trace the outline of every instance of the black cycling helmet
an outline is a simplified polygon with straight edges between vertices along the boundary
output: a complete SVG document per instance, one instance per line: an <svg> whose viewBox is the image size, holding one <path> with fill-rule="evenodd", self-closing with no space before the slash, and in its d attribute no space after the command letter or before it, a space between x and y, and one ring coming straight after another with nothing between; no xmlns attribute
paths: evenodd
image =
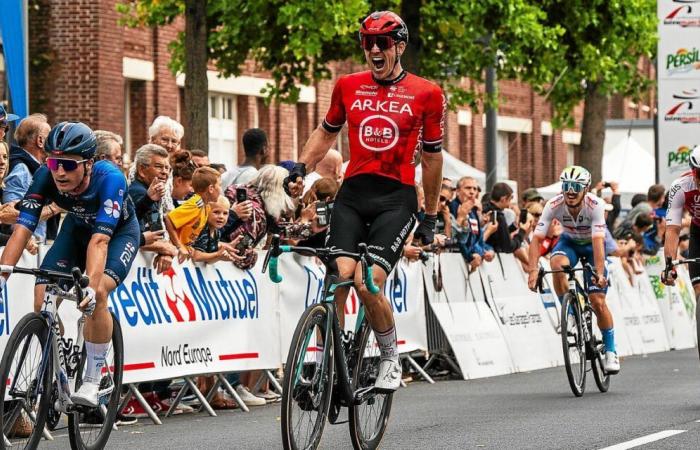
<svg viewBox="0 0 700 450"><path fill-rule="evenodd" d="M48 136L45 147L45 151L51 155L65 155L70 154L75 155L79 155L84 159L92 159L96 151L97 141L93 132L86 124L79 122L61 122L52 128Z"/></svg>

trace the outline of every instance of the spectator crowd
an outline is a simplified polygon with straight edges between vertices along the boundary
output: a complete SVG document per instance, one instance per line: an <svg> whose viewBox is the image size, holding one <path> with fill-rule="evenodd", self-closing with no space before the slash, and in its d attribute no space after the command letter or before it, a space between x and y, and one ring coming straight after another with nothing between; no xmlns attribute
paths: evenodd
<svg viewBox="0 0 700 450"><path fill-rule="evenodd" d="M148 129L148 139L131 155L124 154L123 137L109 131L97 129L97 159L104 159L121 168L129 182L129 194L134 204L141 231L141 251L155 253L154 266L158 272L167 272L175 260L182 262L188 259L205 263L230 263L241 269L249 269L257 262L256 248L264 248L271 233L279 234L287 241L320 248L325 241L334 199L342 182L343 160L339 152L332 149L306 178L303 190L286 192L284 184L291 161L269 164L268 137L263 129L246 130L242 138L245 160L234 168L211 163L203 150L182 148L184 126L169 117L158 116ZM497 253L511 253L527 268L531 238L546 201L535 188L524 189L517 199L509 183L495 183L490 192L483 192L476 178L464 177L456 180L443 178L439 199L437 233L433 244L424 246L409 238L403 250L403 257L412 262L425 261L431 253L454 252L461 254L470 272L497 257ZM591 190L605 202L608 231L606 254L620 257L630 278L643 271L643 256L656 254L663 244L668 193L662 185L652 185L647 193L635 196L629 211L623 216L618 184L611 180L598 182ZM20 121L0 106L0 188L3 194L0 209L0 245L4 245L19 214L14 206L28 190L34 173L45 160L44 145L51 127L45 115L33 114ZM251 372L228 376L245 405L254 406L280 400L278 395L259 382L260 373ZM26 249L36 254L38 243L50 242L56 236L62 211L54 203L43 208L40 225ZM155 413L165 413L171 407L172 385L168 381L141 385L139 389ZM539 255L547 257L562 233L561 224L554 222L540 246ZM236 401L223 391L213 397L212 406L222 409L236 408ZM133 398L121 412L122 418L147 416L139 403ZM687 252L690 219L686 215L681 234L681 252ZM425 208L422 189L419 183L416 188L419 220ZM214 385L213 378L200 377L199 386L206 391ZM11 123L14 129L13 144L8 146L6 134ZM183 403L176 408L175 414L191 412L192 408Z"/></svg>

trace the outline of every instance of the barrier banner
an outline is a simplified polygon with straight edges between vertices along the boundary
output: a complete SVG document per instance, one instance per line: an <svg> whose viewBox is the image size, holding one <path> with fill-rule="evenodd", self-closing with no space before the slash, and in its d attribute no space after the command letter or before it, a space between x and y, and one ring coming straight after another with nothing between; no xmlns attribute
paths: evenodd
<svg viewBox="0 0 700 450"><path fill-rule="evenodd" d="M678 349L692 348L695 344L695 332L690 315L688 313L684 304L678 284L683 283L682 278L676 286L665 286L661 280L661 274L664 269L663 252L645 260L645 268L646 276L640 275L639 286L645 290L647 297L655 298L660 309L666 327L668 339L671 348Z"/></svg>
<svg viewBox="0 0 700 450"><path fill-rule="evenodd" d="M558 333L560 332L560 317L561 306L554 289L553 274L546 274L542 283L543 292L539 293L541 301L547 312L551 323L554 330ZM544 258L540 258L539 264L546 271L551 270L550 261Z"/></svg>
<svg viewBox="0 0 700 450"><path fill-rule="evenodd" d="M427 297L431 308L438 320L450 344L465 379L471 379L508 374L514 372L509 348L493 313L486 303L480 278L478 273L468 274L463 258L460 254L444 253L436 256L423 269L423 276ZM436 290L433 275L436 266L440 268L442 284L442 290Z"/></svg>
<svg viewBox="0 0 700 450"><path fill-rule="evenodd" d="M4 352L5 347L14 328L24 315L33 311L34 289L35 281L33 275L13 274L8 279L6 285L2 290L0 297L0 352ZM36 268L38 260L36 255L31 255L25 250L16 266L28 268ZM0 248L0 252L5 248Z"/></svg>
<svg viewBox="0 0 700 450"><path fill-rule="evenodd" d="M697 309L695 297L695 292L690 277L687 266L683 265L678 267L677 268L678 278L676 281L676 285L678 288L679 294L688 315L689 315L692 326L692 330L695 332L694 341L696 346L698 344L697 337L698 339L697 330Z"/></svg>
<svg viewBox="0 0 700 450"><path fill-rule="evenodd" d="M628 281L619 279L626 276L618 258L609 257L607 266L609 286L606 297L606 303L613 317L615 333L615 340L617 352L619 356L639 355L645 353L641 330L642 322L633 304L634 300L629 298L628 291L631 287Z"/></svg>
<svg viewBox="0 0 700 450"><path fill-rule="evenodd" d="M498 254L496 259L481 265L480 269L485 285L486 294L500 321L500 325L510 349L515 371L527 371L557 366L563 364L561 340L551 326L548 315L537 294L529 290L522 270L512 254Z"/></svg>
<svg viewBox="0 0 700 450"><path fill-rule="evenodd" d="M398 347L400 354L420 349L427 349L427 333L425 324L424 295L420 262L409 262L406 258L402 258L387 278L384 289L384 293L392 307L397 333ZM325 267L314 258L293 254L285 254L280 257L279 270L284 279L280 288L280 315L283 362L285 361L296 325L303 311L309 306L320 301L323 295L323 281L325 274ZM354 331L358 312L361 302L354 289L351 288L345 306L345 330Z"/></svg>
<svg viewBox="0 0 700 450"><path fill-rule="evenodd" d="M611 263L609 267L615 281L620 287L618 291L624 305L623 310L624 323L630 330L636 328L642 341L642 353L650 353L668 350L670 349L663 319L657 303L652 291L648 278L645 273L640 276L635 276L634 285L630 282L618 258L611 258Z"/></svg>
<svg viewBox="0 0 700 450"><path fill-rule="evenodd" d="M121 323L125 348L124 383L133 383L198 374L272 368L280 364L280 347L277 286L261 274L262 257L253 270L241 271L231 264L194 264L188 261L181 265L174 263L172 269L160 276L153 268L151 254L139 253L126 280L109 297L109 306Z"/></svg>

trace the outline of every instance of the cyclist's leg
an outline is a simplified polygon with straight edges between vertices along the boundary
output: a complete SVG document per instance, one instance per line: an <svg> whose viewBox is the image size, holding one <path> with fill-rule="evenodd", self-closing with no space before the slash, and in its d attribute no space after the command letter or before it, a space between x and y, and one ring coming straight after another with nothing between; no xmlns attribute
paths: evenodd
<svg viewBox="0 0 700 450"><path fill-rule="evenodd" d="M578 256L573 248L573 244L566 235L561 235L559 239L553 248L550 263L552 270L561 270L565 266L575 266L578 261ZM567 277L566 273L553 273L554 289L561 305L564 296L569 289Z"/></svg>
<svg viewBox="0 0 700 450"><path fill-rule="evenodd" d="M102 375L102 369L106 363L107 354L111 346L112 332L112 318L107 306L109 293L115 289L126 277L135 258L138 250L139 232L138 222L131 220L118 229L109 241L104 273L96 290L96 306L92 315L85 320L84 334L86 350L86 367L84 381L79 390L73 397L74 401L92 406L97 404L97 395Z"/></svg>
<svg viewBox="0 0 700 450"><path fill-rule="evenodd" d="M368 226L351 202L345 201L343 196L339 195L334 205L330 223L326 246L341 249L350 252L357 252L357 245L366 241L368 233ZM340 257L330 264L329 270L337 270L338 276L342 279L353 279L356 268L358 262L352 258ZM349 287L336 289L335 300L339 322L342 328L344 325L344 317L345 305L349 291Z"/></svg>
<svg viewBox="0 0 700 450"><path fill-rule="evenodd" d="M700 257L700 229L693 224L690 229L690 236L688 252L688 258L695 258ZM700 264L690 263L688 266L688 271L694 290L697 299L700 294Z"/></svg>

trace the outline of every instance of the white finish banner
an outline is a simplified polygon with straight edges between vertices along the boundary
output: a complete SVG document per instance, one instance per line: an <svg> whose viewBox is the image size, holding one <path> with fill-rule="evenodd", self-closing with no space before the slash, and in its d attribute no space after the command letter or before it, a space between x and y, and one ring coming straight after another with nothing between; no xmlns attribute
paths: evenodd
<svg viewBox="0 0 700 450"><path fill-rule="evenodd" d="M700 122L700 4L683 0L658 0L659 36L657 58L658 94L658 153L657 164L659 172L659 182L667 186L688 169L688 156L691 150L699 144Z"/></svg>

